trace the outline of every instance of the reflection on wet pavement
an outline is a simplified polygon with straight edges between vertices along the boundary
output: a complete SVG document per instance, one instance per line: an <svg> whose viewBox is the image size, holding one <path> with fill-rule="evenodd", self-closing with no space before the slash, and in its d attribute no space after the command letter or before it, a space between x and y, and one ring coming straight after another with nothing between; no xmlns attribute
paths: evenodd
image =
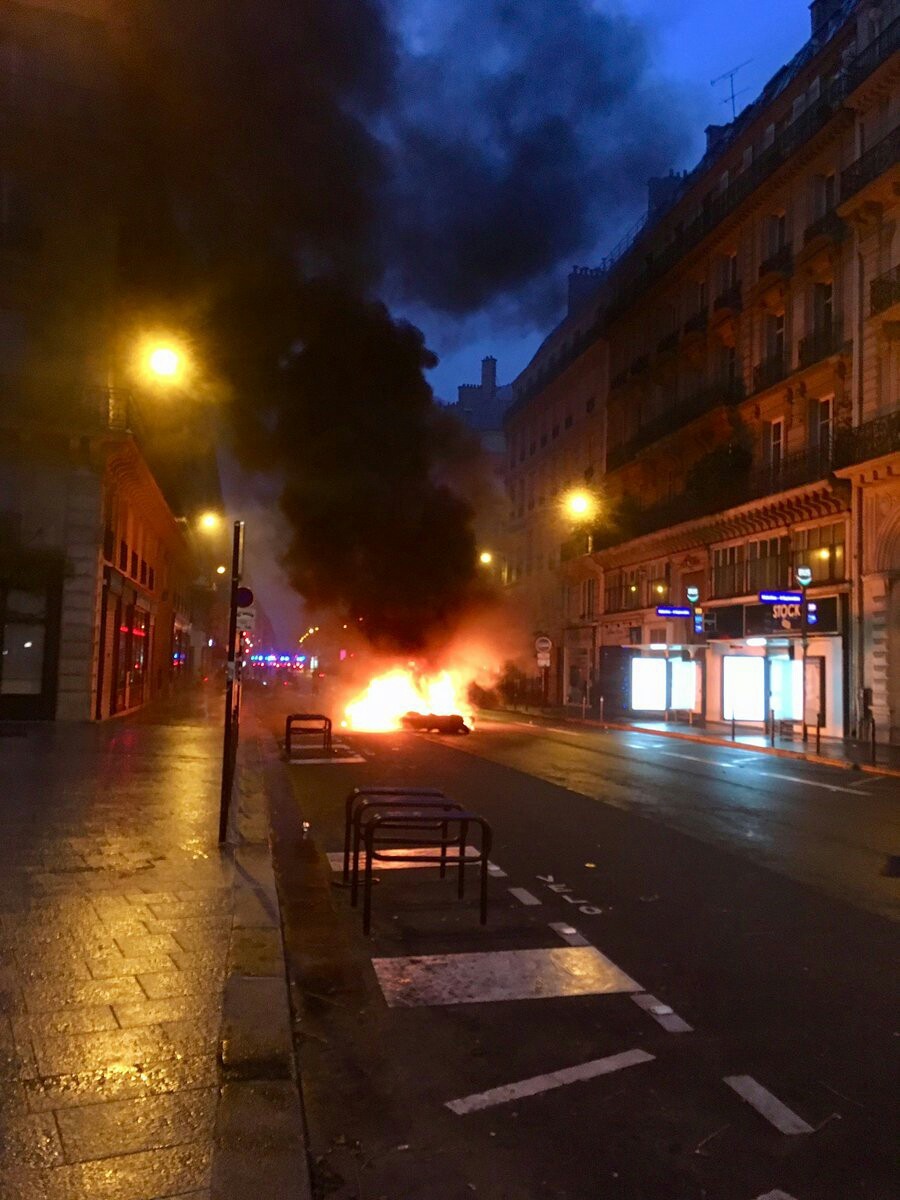
<svg viewBox="0 0 900 1200"><path fill-rule="evenodd" d="M218 1078L216 1057L230 920L230 864L216 846L220 735L217 724L198 711L181 718L135 719L98 726L27 725L24 737L5 739L0 749L0 867L0 1196L24 1200L150 1200L165 1195L207 1195Z"/></svg>

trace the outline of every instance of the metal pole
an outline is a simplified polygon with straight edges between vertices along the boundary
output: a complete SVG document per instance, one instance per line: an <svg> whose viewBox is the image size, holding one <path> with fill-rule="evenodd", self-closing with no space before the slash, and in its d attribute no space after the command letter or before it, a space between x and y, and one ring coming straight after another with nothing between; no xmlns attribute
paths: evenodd
<svg viewBox="0 0 900 1200"><path fill-rule="evenodd" d="M805 746L808 741L807 714L807 658L808 636L808 608L806 591L805 586L802 591L801 614L802 648L802 740Z"/></svg>
<svg viewBox="0 0 900 1200"><path fill-rule="evenodd" d="M871 730L871 765L876 766L877 745L876 724L873 716L870 718Z"/></svg>
<svg viewBox="0 0 900 1200"><path fill-rule="evenodd" d="M773 748L775 744L775 721L774 708L770 708L770 743Z"/></svg>
<svg viewBox="0 0 900 1200"><path fill-rule="evenodd" d="M239 735L240 691L239 660L237 621L237 603L243 559L244 521L234 521L233 537L227 664L221 786L219 824L219 844L227 841L227 830Z"/></svg>
<svg viewBox="0 0 900 1200"><path fill-rule="evenodd" d="M731 739L733 742L736 740L735 721L735 716L733 708L731 718Z"/></svg>
<svg viewBox="0 0 900 1200"><path fill-rule="evenodd" d="M821 752L820 746L821 732L821 714L817 712L816 733L816 753L818 756Z"/></svg>

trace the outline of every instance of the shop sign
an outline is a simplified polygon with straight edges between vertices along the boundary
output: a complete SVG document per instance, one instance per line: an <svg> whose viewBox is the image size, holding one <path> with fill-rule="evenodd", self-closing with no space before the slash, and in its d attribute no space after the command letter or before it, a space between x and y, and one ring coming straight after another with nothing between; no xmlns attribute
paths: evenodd
<svg viewBox="0 0 900 1200"><path fill-rule="evenodd" d="M745 606L745 637L776 634L800 634L803 628L803 602L801 596L798 600L783 600L778 602L756 605ZM810 633L838 633L838 616L837 597L833 596L808 602L807 609L807 626Z"/></svg>
<svg viewBox="0 0 900 1200"><path fill-rule="evenodd" d="M692 614L690 608L685 607L660 606L656 608L656 616L674 618L689 618Z"/></svg>
<svg viewBox="0 0 900 1200"><path fill-rule="evenodd" d="M759 601L763 604L794 604L799 605L803 599L803 593L799 592L767 592L759 592Z"/></svg>

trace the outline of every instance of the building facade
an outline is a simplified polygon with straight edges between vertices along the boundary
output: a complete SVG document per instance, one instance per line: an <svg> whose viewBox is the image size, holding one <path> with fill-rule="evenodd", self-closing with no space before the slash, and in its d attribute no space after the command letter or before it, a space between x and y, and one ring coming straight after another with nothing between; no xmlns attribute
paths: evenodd
<svg viewBox="0 0 900 1200"><path fill-rule="evenodd" d="M119 214L116 193L119 129L116 82L105 24L54 4L0 2L0 88L3 117L3 153L0 169L0 718L95 719L130 710L175 686L187 673L202 670L216 608L213 565L172 511L180 496L164 497L137 432L141 400L148 423L153 415L149 397L117 389L117 283ZM210 478L205 455L188 475ZM206 503L221 501L215 479Z"/></svg>
<svg viewBox="0 0 900 1200"><path fill-rule="evenodd" d="M623 251L579 284L584 295L515 384L516 402L509 422L510 584L555 639L555 699L603 704L606 712L696 716L711 721L807 723L833 735L869 733L898 740L900 656L898 531L900 454L900 6L894 2L816 2L810 40L730 126L709 128L707 154L694 171L653 181L647 217ZM595 486L601 518L567 538L553 500L561 477ZM570 454L541 440L567 405L583 422ZM529 558L528 547L555 537L562 561L546 567L547 548ZM808 571L807 607L791 597Z"/></svg>

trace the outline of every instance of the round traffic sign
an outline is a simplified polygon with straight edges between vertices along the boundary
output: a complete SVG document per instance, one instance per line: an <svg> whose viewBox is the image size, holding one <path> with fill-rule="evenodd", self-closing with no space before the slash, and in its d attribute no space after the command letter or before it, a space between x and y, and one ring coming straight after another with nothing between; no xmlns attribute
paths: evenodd
<svg viewBox="0 0 900 1200"><path fill-rule="evenodd" d="M535 640L535 650L539 653L548 653L552 648L552 640L546 636L538 636Z"/></svg>
<svg viewBox="0 0 900 1200"><path fill-rule="evenodd" d="M242 586L237 589L236 598L236 603L237 607L244 608L251 606L253 604L254 594L250 588Z"/></svg>

